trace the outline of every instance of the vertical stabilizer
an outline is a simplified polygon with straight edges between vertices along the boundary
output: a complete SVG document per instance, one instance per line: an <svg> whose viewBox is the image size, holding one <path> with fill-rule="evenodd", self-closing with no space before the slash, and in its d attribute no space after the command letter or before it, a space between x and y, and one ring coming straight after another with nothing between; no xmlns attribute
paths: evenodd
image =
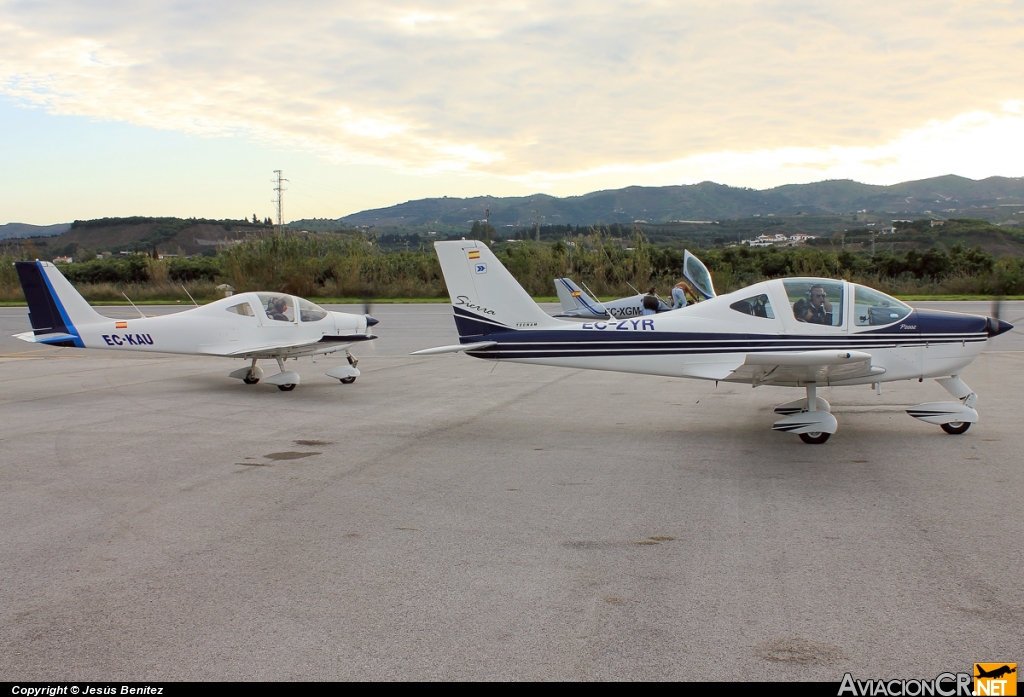
<svg viewBox="0 0 1024 697"><path fill-rule="evenodd" d="M578 319L609 319L610 315L604 305L588 294L569 278L555 278L554 283L562 309L562 313L555 316Z"/></svg>
<svg viewBox="0 0 1024 697"><path fill-rule="evenodd" d="M562 326L561 322L545 313L533 300L484 243L476 241L447 241L434 243L454 310L457 327L461 337L477 337L509 330L551 328Z"/></svg>
<svg viewBox="0 0 1024 697"><path fill-rule="evenodd" d="M38 340L69 346L84 346L75 327L84 324L109 321L91 308L87 302L74 288L52 263L40 261L28 262L14 262L28 304L30 323ZM47 335L52 335L53 341L47 341Z"/></svg>

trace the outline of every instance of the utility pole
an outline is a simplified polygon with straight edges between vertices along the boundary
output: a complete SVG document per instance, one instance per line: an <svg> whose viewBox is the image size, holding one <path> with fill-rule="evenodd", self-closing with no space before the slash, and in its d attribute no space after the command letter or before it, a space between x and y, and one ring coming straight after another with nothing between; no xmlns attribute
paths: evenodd
<svg viewBox="0 0 1024 697"><path fill-rule="evenodd" d="M277 218L277 234L281 235L283 222L283 193L286 189L283 186L283 182L287 182L287 179L282 179L282 170L274 170L277 179L271 181L275 184L274 190L277 194L274 202L276 206Z"/></svg>
<svg viewBox="0 0 1024 697"><path fill-rule="evenodd" d="M540 243L540 234L539 223L540 215L539 211L535 210L530 210L534 214L535 222L535 229L536 241Z"/></svg>
<svg viewBox="0 0 1024 697"><path fill-rule="evenodd" d="M491 245L490 236L490 230L489 219L490 213L488 206L485 210L485 240L489 247Z"/></svg>

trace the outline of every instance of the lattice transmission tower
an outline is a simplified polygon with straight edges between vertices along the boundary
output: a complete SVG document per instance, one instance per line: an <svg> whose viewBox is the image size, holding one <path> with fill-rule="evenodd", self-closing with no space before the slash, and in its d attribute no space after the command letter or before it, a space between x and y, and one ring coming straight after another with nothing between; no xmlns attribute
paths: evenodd
<svg viewBox="0 0 1024 697"><path fill-rule="evenodd" d="M281 234L283 223L283 192L287 190L282 184L289 180L282 178L282 170L274 170L276 178L271 182L275 184L274 190L276 193L276 199L272 202L276 204L277 226L276 230L277 234Z"/></svg>

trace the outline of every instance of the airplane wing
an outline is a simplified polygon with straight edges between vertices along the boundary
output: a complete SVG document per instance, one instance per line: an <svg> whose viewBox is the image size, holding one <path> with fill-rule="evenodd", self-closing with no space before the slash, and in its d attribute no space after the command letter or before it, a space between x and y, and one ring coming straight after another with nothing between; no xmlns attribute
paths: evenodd
<svg viewBox="0 0 1024 697"><path fill-rule="evenodd" d="M803 384L810 382L834 385L843 381L885 373L884 369L871 365L871 354L862 351L844 350L815 350L788 352L766 352L709 356L704 361L698 360L687 362L682 371L685 376L705 379L750 381L754 384Z"/></svg>
<svg viewBox="0 0 1024 697"><path fill-rule="evenodd" d="M358 334L343 336L326 336L319 340L294 343L283 342L254 345L240 348L237 343L200 346L197 352L201 354L235 358L243 358L270 359L325 354L348 348L354 343L376 339L375 335Z"/></svg>
<svg viewBox="0 0 1024 697"><path fill-rule="evenodd" d="M451 345L425 349L414 351L409 355L433 355L445 353L455 353L463 351L477 351L497 345L498 341L484 341L475 343Z"/></svg>
<svg viewBox="0 0 1024 697"><path fill-rule="evenodd" d="M835 384L846 380L885 373L884 368L871 366L871 354L862 351L846 350L827 350L792 352L768 352L747 354L742 367L736 371L749 371L752 381L758 384L788 384L814 382L828 384Z"/></svg>

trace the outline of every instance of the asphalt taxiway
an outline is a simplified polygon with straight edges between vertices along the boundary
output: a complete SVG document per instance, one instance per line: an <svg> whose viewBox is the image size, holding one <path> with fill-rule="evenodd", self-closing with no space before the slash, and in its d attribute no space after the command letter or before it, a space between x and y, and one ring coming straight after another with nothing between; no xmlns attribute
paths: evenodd
<svg viewBox="0 0 1024 697"><path fill-rule="evenodd" d="M377 305L379 341L355 348L363 376L347 386L322 374L342 358L297 361L303 383L292 393L227 378L241 363L221 359L42 348L9 337L29 328L24 307L0 310L0 680L475 679L757 680L761 679L932 678L942 671L968 671L974 662L1024 659L1022 545L1024 336L1020 328L994 340L962 376L979 395L980 422L959 437L906 416L910 404L949 398L933 381L884 384L881 397L867 387L820 389L839 420L839 431L820 447L771 431L774 405L800 397L797 390L487 362L460 355L413 357L412 350L457 342L447 305ZM1003 303L1003 319L1024 318L1024 302ZM955 303L946 308L988 314L988 303ZM130 307L104 311L130 318Z"/></svg>

